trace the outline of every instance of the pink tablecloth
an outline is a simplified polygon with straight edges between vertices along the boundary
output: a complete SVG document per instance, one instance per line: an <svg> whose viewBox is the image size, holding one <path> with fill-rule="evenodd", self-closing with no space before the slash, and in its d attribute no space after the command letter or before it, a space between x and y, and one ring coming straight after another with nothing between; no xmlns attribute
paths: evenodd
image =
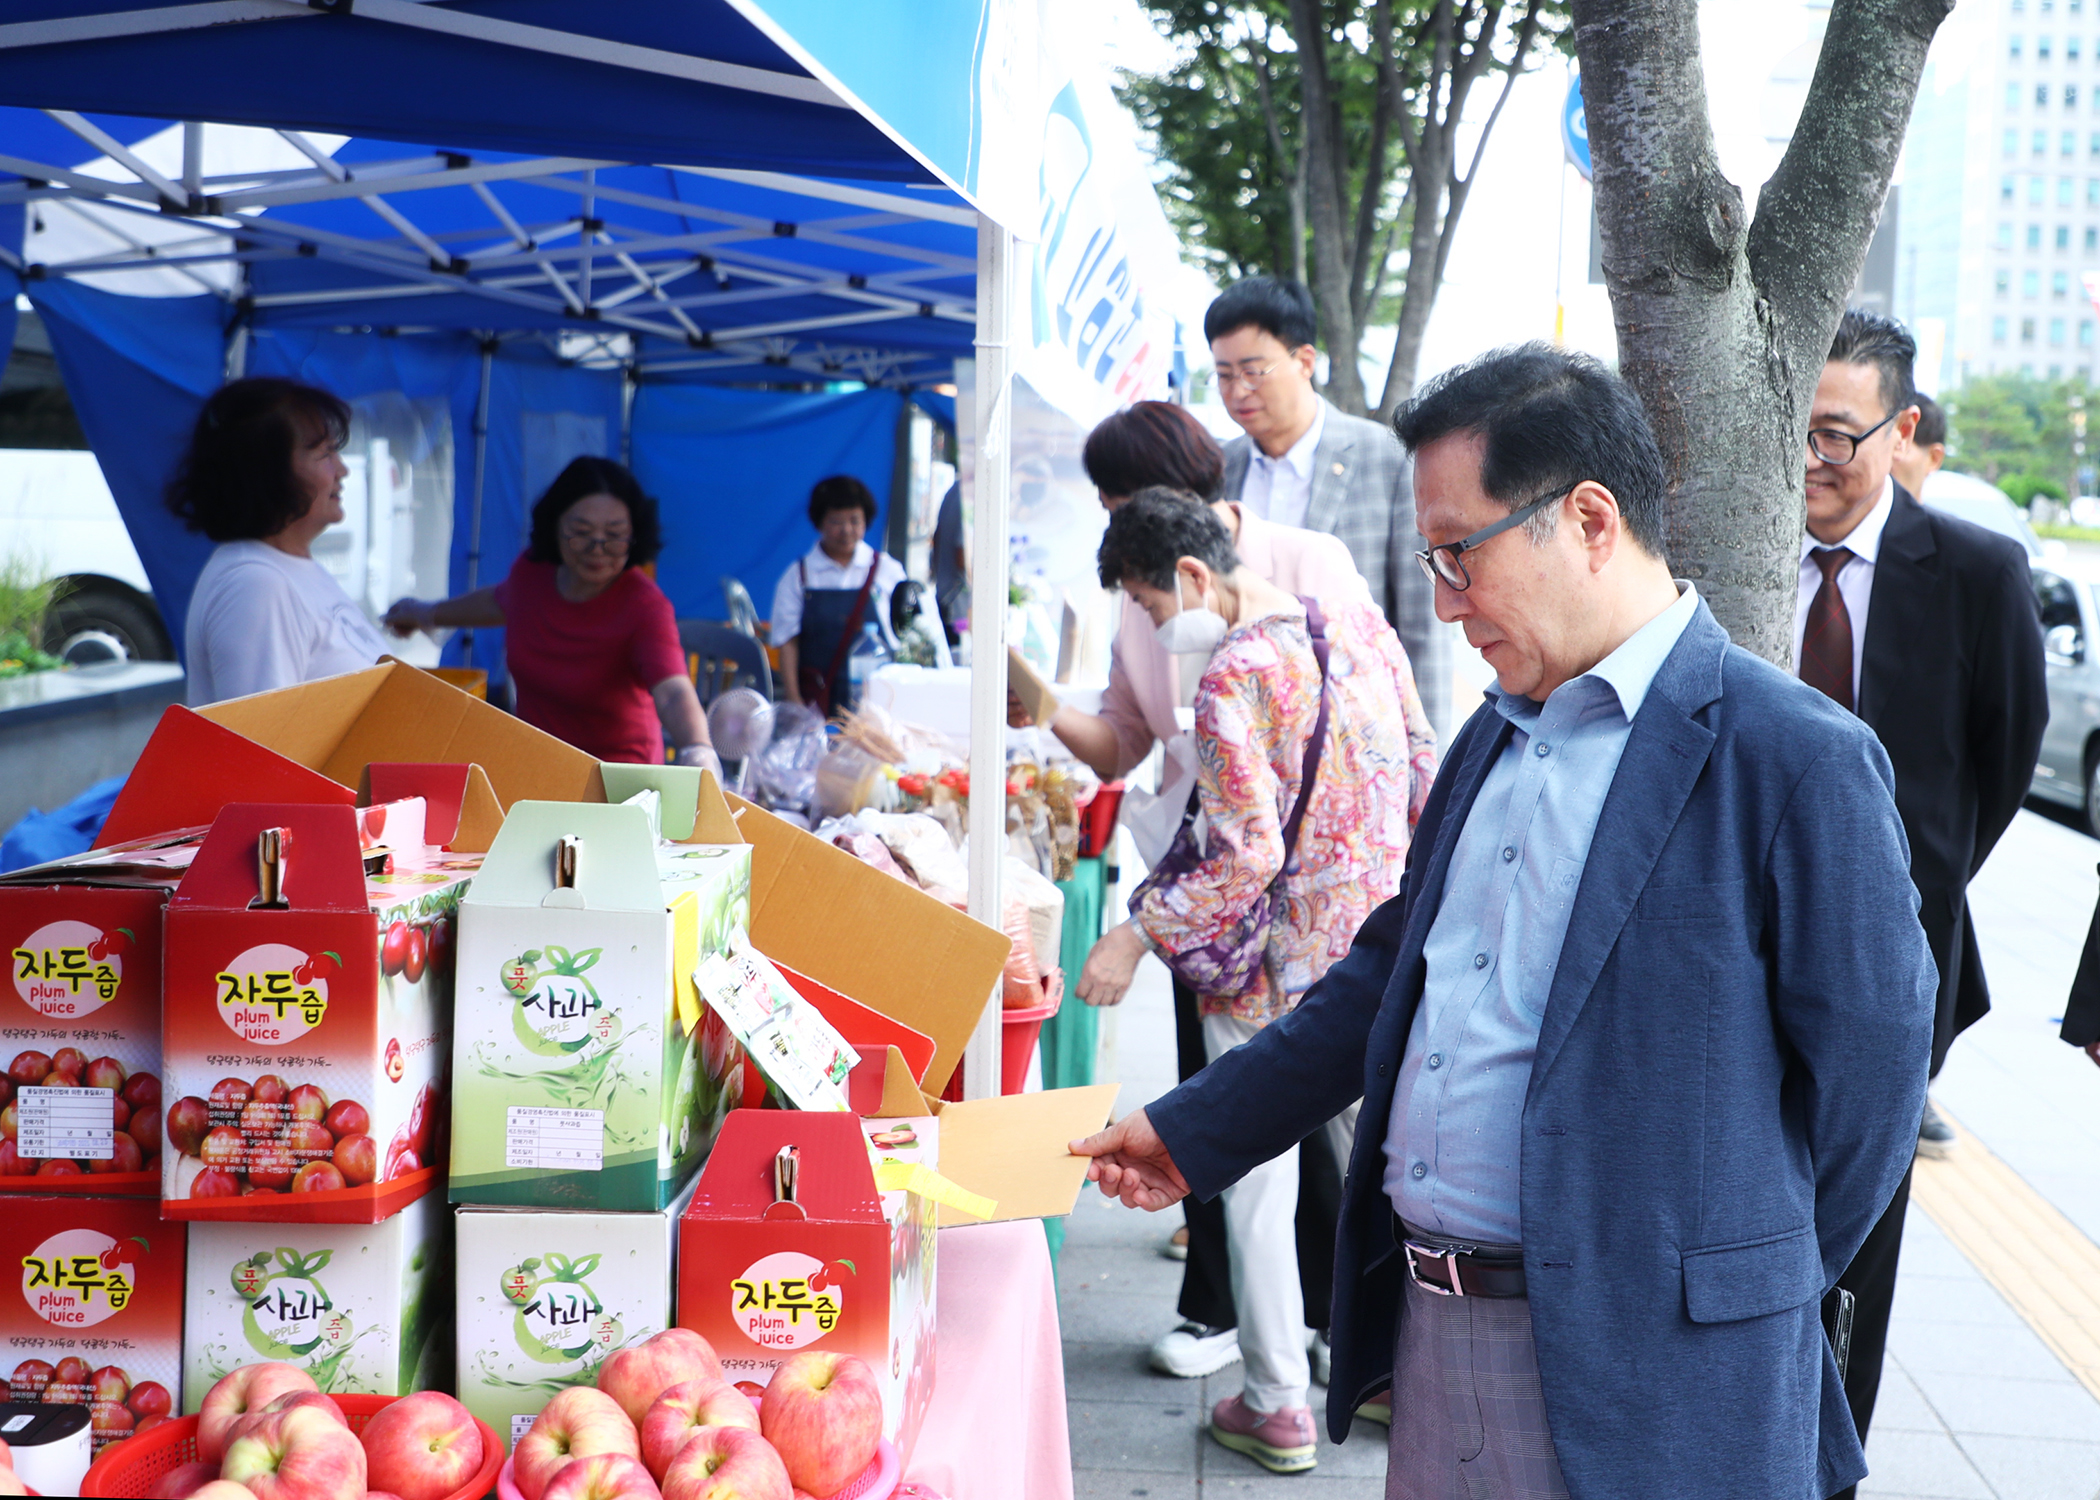
<svg viewBox="0 0 2100 1500"><path fill-rule="evenodd" d="M940 1229L937 1266L936 1375L932 1403L906 1471L906 1479L948 1500L1072 1500L1073 1492L1059 1322L1051 1264L1041 1223L1028 1221Z"/></svg>

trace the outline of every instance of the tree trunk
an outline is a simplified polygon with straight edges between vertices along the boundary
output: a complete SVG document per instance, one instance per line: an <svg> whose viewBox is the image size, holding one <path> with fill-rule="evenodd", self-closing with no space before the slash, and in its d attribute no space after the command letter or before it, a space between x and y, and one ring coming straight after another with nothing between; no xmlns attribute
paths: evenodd
<svg viewBox="0 0 2100 1500"><path fill-rule="evenodd" d="M1360 416L1364 411L1364 393L1357 357L1361 334L1353 316L1348 248L1352 244L1345 202L1347 186L1346 147L1328 73L1328 35L1321 0L1289 0L1290 25L1300 64L1303 135L1300 150L1306 160L1306 195L1312 242L1312 285L1322 334L1330 356L1326 395L1345 411Z"/></svg>
<svg viewBox="0 0 2100 1500"><path fill-rule="evenodd" d="M1614 310L1620 370L1641 396L1669 467L1672 490L1666 537L1672 567L1696 583L1736 642L1790 669L1804 498L1805 437L1814 391L1849 289L1855 284L1897 160L1928 45L1954 0L1835 0L1821 56L1794 136L1750 221L1740 192L1718 169L1704 88L1695 0L1573 0L1572 13L1591 145L1604 274Z"/></svg>

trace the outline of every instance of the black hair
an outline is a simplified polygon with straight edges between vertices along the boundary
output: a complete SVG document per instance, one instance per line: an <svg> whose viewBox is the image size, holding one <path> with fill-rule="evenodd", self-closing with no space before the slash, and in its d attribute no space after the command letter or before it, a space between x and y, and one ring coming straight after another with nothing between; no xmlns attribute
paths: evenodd
<svg viewBox="0 0 2100 1500"><path fill-rule="evenodd" d="M188 448L166 494L167 506L188 528L218 543L267 538L308 514L314 500L297 479L294 462L301 448L323 436L338 450L347 440L352 413L347 404L329 391L287 379L257 376L224 384L207 399L197 419Z"/></svg>
<svg viewBox="0 0 2100 1500"><path fill-rule="evenodd" d="M1485 440L1480 482L1484 493L1514 510L1560 488L1591 480L1612 492L1627 532L1650 555L1664 556L1664 514L1668 488L1664 462L1640 400L1631 387L1592 356L1534 342L1493 352L1438 375L1397 414L1394 429L1411 453L1454 433L1479 433ZM1552 534L1559 513L1551 507L1525 526L1535 540Z"/></svg>
<svg viewBox="0 0 2100 1500"><path fill-rule="evenodd" d="M848 475L833 475L820 480L813 486L808 503L808 515L812 526L821 527L824 517L834 511L857 509L862 511L871 528L877 515L877 504L869 487L858 478Z"/></svg>
<svg viewBox="0 0 2100 1500"><path fill-rule="evenodd" d="M1228 576L1242 565L1225 525L1199 496L1157 485L1141 489L1112 514L1098 550L1099 577L1105 588L1117 589L1130 579L1162 590L1175 588L1176 561L1185 557L1200 561L1216 575Z"/></svg>
<svg viewBox="0 0 2100 1500"><path fill-rule="evenodd" d="M632 536L625 564L630 567L655 561L663 545L658 502L646 494L631 471L617 462L594 456L578 456L566 466L532 508L527 558L536 562L560 564L559 522L576 503L593 495L606 494L622 502L628 511Z"/></svg>
<svg viewBox="0 0 2100 1500"><path fill-rule="evenodd" d="M1914 393L1913 401L1920 413L1912 438L1913 444L1921 449L1946 442L1947 424L1944 410L1932 397Z"/></svg>
<svg viewBox="0 0 2100 1500"><path fill-rule="evenodd" d="M1223 489L1223 456L1220 444L1185 407L1162 401L1142 401L1101 421L1087 436L1082 460L1090 481L1106 496L1128 497L1149 486L1162 486L1188 491L1206 500L1216 499Z"/></svg>
<svg viewBox="0 0 2100 1500"><path fill-rule="evenodd" d="M1876 366L1879 373L1879 391L1886 413L1897 413L1917 400L1912 374L1917 349L1912 335L1895 319L1862 309L1847 309L1838 326L1827 361Z"/></svg>
<svg viewBox="0 0 2100 1500"><path fill-rule="evenodd" d="M1315 343L1317 326L1314 301L1308 287L1294 280L1264 275L1246 278L1225 289L1208 307L1204 320L1205 342L1212 342L1251 325L1273 335L1288 351Z"/></svg>

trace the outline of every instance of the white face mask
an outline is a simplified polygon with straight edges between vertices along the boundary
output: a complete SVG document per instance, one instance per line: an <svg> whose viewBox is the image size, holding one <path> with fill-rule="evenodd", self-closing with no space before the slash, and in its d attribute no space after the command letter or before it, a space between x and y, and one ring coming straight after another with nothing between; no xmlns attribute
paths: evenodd
<svg viewBox="0 0 2100 1500"><path fill-rule="evenodd" d="M1205 607L1189 608L1181 604L1178 580L1176 594L1178 613L1156 627L1156 637L1163 648L1177 658L1178 702L1185 708L1193 705L1197 689L1210 658L1228 631L1228 624L1221 615Z"/></svg>

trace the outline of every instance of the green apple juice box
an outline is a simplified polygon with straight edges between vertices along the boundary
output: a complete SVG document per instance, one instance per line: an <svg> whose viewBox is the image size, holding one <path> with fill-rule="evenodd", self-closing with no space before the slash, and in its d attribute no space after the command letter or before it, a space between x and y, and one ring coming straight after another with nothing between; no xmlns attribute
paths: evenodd
<svg viewBox="0 0 2100 1500"><path fill-rule="evenodd" d="M426 1194L378 1224L199 1222L190 1224L183 1327L183 1397L192 1414L217 1380L238 1366L281 1360L305 1369L325 1393L399 1396L423 1389L451 1388L451 1213L437 1194Z"/></svg>
<svg viewBox="0 0 2100 1500"><path fill-rule="evenodd" d="M552 1396L569 1386L595 1384L600 1365L614 1350L638 1344L672 1325L677 1222L691 1192L691 1184L670 1207L651 1213L587 1212L462 1204L456 1211L457 1394L470 1411L514 1447Z"/></svg>
<svg viewBox="0 0 2100 1500"><path fill-rule="evenodd" d="M662 844L652 826L653 809L641 804L519 802L512 807L461 910L454 1030L451 1200L460 1203L652 1213L668 1205L706 1156L725 1116L743 1098L743 1051L693 989L693 968L749 927L751 863L748 845Z"/></svg>

